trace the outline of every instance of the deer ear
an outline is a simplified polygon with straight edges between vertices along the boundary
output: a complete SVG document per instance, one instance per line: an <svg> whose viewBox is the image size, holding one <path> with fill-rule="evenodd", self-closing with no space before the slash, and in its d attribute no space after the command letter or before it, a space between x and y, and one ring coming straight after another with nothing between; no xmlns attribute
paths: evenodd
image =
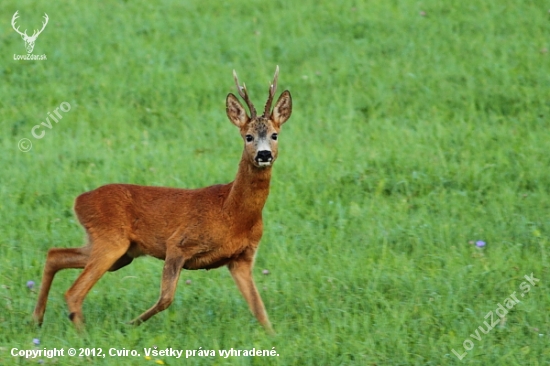
<svg viewBox="0 0 550 366"><path fill-rule="evenodd" d="M238 100L236 96L231 93L226 97L226 112L229 119L234 125L240 128L244 126L249 120L249 118L245 110L241 104Z"/></svg>
<svg viewBox="0 0 550 366"><path fill-rule="evenodd" d="M288 120L291 115L292 111L292 101L290 93L287 89L281 95L278 100L272 112L271 117L274 122L280 126Z"/></svg>

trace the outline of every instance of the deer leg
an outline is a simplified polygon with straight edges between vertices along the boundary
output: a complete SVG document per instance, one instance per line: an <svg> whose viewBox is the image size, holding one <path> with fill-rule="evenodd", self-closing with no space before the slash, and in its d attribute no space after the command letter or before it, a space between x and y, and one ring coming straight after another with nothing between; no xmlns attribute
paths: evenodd
<svg viewBox="0 0 550 366"><path fill-rule="evenodd" d="M130 264L133 260L133 258L127 254L125 254L116 261L108 270L109 272L113 272Z"/></svg>
<svg viewBox="0 0 550 366"><path fill-rule="evenodd" d="M275 334L269 320L263 303L259 293L254 283L252 275L253 259L251 258L244 258L242 259L238 259L232 262L228 266L229 270L236 284L249 306L251 311L268 333Z"/></svg>
<svg viewBox="0 0 550 366"><path fill-rule="evenodd" d="M130 322L133 325L138 325L146 321L151 317L169 307L173 300L181 270L185 262L185 257L180 255L176 256L166 257L163 269L161 287L161 291L159 299L155 305Z"/></svg>
<svg viewBox="0 0 550 366"><path fill-rule="evenodd" d="M53 248L48 251L46 262L44 268L43 276L37 303L33 314L33 318L40 326L42 323L46 307L47 299L54 276L60 270L70 268L84 268L88 260L90 248L86 246L79 248Z"/></svg>
<svg viewBox="0 0 550 366"><path fill-rule="evenodd" d="M70 312L69 317L78 329L82 328L83 323L82 304L86 295L95 284L126 252L130 245L129 241L121 241L117 243L110 242L102 242L94 241L92 250L87 263L82 272L73 284L65 294L65 298Z"/></svg>

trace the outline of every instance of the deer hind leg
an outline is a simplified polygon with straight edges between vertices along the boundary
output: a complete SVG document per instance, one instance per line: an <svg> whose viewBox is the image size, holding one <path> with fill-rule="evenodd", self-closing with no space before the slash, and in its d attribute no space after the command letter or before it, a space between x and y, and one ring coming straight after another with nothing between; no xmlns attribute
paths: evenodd
<svg viewBox="0 0 550 366"><path fill-rule="evenodd" d="M267 315L263 302L252 278L253 257L246 257L244 258L240 258L232 262L228 266L229 270L237 286L247 302L251 311L268 333L274 334L274 332Z"/></svg>
<svg viewBox="0 0 550 366"><path fill-rule="evenodd" d="M117 260L108 270L109 272L113 272L118 270L128 265L133 261L133 257L132 257L127 254L125 254Z"/></svg>
<svg viewBox="0 0 550 366"><path fill-rule="evenodd" d="M88 260L82 272L73 284L65 294L65 298L69 309L69 317L78 329L81 329L83 325L82 305L85 297L98 280L123 257L129 248L130 244L129 240L125 239L113 240L94 240Z"/></svg>
<svg viewBox="0 0 550 366"><path fill-rule="evenodd" d="M177 286L177 283L182 269L185 262L185 257L180 255L169 256L167 255L163 268L160 297L156 304L129 323L133 325L138 325L144 322L154 315L164 310L169 307L173 300Z"/></svg>
<svg viewBox="0 0 550 366"><path fill-rule="evenodd" d="M54 276L60 270L70 268L84 268L88 260L90 247L86 246L79 248L53 248L48 251L46 262L44 268L43 276L37 303L33 315L34 320L40 325L42 324L46 307L47 299Z"/></svg>

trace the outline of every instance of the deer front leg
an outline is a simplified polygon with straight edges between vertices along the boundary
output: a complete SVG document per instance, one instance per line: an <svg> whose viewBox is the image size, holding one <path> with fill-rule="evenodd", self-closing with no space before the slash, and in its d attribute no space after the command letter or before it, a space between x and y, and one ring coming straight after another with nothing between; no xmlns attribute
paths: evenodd
<svg viewBox="0 0 550 366"><path fill-rule="evenodd" d="M253 255L245 255L243 257L239 258L228 265L229 270L237 286L247 302L251 310L254 315L269 334L275 334L269 320L263 303L259 293L254 283L252 275L253 259Z"/></svg>
<svg viewBox="0 0 550 366"><path fill-rule="evenodd" d="M138 325L144 322L154 315L164 310L169 307L173 300L181 270L185 261L185 257L181 256L166 257L163 269L160 297L156 304L129 323L133 325Z"/></svg>

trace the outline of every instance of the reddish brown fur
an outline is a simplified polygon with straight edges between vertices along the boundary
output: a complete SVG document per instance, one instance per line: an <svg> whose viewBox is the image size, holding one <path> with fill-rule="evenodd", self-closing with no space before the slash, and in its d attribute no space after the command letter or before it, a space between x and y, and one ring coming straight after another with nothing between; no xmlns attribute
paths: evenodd
<svg viewBox="0 0 550 366"><path fill-rule="evenodd" d="M227 96L227 113L230 120L238 127L246 143L235 180L228 184L211 186L194 190L121 184L113 184L100 187L77 197L74 208L77 217L87 233L88 243L82 248L53 248L48 251L40 293L33 316L38 323L42 324L48 294L55 272L67 268L85 268L65 295L70 313L70 318L79 329L83 323L82 306L85 296L106 271L114 271L131 263L134 258L144 255L152 256L165 261L162 277L160 298L154 306L131 322L137 325L169 306L172 301L181 269L211 269L227 265L237 285L257 319L268 331L272 329L262 301L252 279L253 260L263 232L262 210L268 196L272 164L277 156L276 136L281 126L290 116L292 109L290 93L286 90L280 97L271 114L250 118L233 93ZM262 159L258 160L258 146L266 146L267 141L272 159L268 166L261 166ZM277 72L270 93L270 99L276 86ZM256 142L247 142L247 135L253 136ZM267 140L261 140L260 134L267 136ZM253 107L245 94L248 106Z"/></svg>

